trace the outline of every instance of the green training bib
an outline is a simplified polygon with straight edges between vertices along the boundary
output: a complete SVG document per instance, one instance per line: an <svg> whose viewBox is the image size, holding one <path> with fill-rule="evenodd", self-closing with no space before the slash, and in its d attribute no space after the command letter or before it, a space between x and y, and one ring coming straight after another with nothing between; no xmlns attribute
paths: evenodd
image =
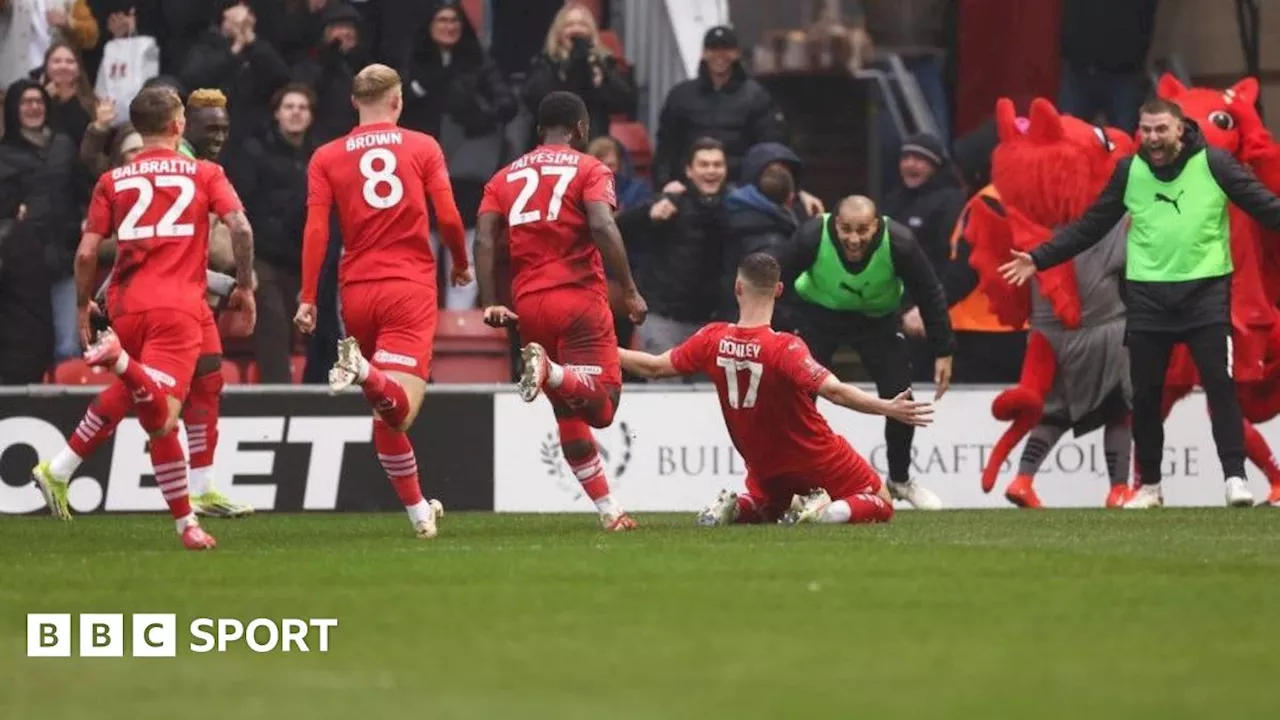
<svg viewBox="0 0 1280 720"><path fill-rule="evenodd" d="M888 217L882 218L883 229L877 246L862 272L852 273L843 264L837 242L829 235L829 213L821 216L822 234L817 255L813 264L796 279L794 287L798 295L806 301L831 310L860 312L870 316L883 316L899 310L903 294L903 284L895 270L890 243Z"/></svg>
<svg viewBox="0 0 1280 720"><path fill-rule="evenodd" d="M1214 178L1208 164L1208 151L1202 149L1191 157L1180 174L1169 183L1157 179L1148 164L1137 155L1133 158L1124 197L1131 221L1127 236L1126 279L1140 282L1182 282L1224 276L1233 271L1229 237L1228 200Z"/></svg>

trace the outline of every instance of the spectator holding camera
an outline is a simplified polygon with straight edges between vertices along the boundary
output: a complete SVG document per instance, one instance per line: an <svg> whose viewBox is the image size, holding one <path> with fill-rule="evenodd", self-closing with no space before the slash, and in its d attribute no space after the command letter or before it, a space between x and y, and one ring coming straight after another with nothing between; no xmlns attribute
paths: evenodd
<svg viewBox="0 0 1280 720"><path fill-rule="evenodd" d="M644 256L637 278L650 310L645 323L638 328L642 351L660 354L684 342L710 319L716 302L717 285L707 280L717 276L720 262L720 242L724 232L722 206L726 191L727 165L723 145L713 138L701 138L693 145L681 182L672 182L664 191L621 213L617 220L628 246Z"/></svg>
<svg viewBox="0 0 1280 720"><path fill-rule="evenodd" d="M601 44L595 19L587 8L577 2L569 2L556 15L547 34L544 52L535 59L524 87L522 99L529 108L537 108L542 99L553 91L570 91L580 96L588 108L590 119L590 139L609 135L610 117L617 114L634 115L637 96L630 74L621 67L608 48ZM536 138L530 137L529 148L536 144Z"/></svg>

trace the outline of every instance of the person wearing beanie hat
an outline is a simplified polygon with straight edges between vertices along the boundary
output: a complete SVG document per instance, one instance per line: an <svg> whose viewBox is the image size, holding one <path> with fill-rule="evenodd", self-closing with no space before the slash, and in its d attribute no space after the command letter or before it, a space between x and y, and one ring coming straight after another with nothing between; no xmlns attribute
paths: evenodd
<svg viewBox="0 0 1280 720"><path fill-rule="evenodd" d="M950 235L963 208L966 198L953 169L943 143L936 136L918 132L905 138L899 150L897 181L881 203L883 212L909 228L931 263L935 277L944 278L950 261ZM924 339L924 328L918 313L910 312L904 318L904 327L910 341L916 381L930 380L933 354Z"/></svg>
<svg viewBox="0 0 1280 720"><path fill-rule="evenodd" d="M660 189L668 182L682 177L690 150L698 139L706 137L717 140L724 145L730 181L750 183L751 179L739 177L741 162L748 149L764 142L787 143L783 115L766 89L748 75L742 64L738 37L732 27L722 25L710 28L704 36L702 57L696 78L676 84L667 95L658 122L653 170L655 187Z"/></svg>

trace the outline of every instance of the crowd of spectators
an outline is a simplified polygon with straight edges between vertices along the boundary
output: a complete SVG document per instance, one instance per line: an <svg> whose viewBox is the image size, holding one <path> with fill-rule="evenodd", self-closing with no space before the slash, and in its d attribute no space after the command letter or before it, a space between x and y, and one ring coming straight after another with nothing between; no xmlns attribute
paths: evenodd
<svg viewBox="0 0 1280 720"><path fill-rule="evenodd" d="M289 324L297 304L307 164L316 147L349 131L356 121L349 94L354 73L375 60L395 66L404 78L403 126L435 135L444 149L458 206L471 237L483 185L500 166L534 145L531 112L550 91L571 90L584 98L591 116L591 152L617 174L620 228L651 315L643 328L632 328L619 313L619 340L655 353L671 348L712 318L733 320L732 276L741 256L787 243L806 220L825 211L822 201L805 191L805 163L788 146L788 123L763 84L750 77L735 30L724 25L707 31L696 76L673 87L663 102L653 137L652 166L639 171L625 143L611 136L611 124L635 121L639 94L628 63L604 37L590 9L570 1L555 14L536 54L519 73L501 69L462 7L450 0L238 0L0 0L0 86L5 94L0 140L0 384L39 382L51 365L79 354L71 260L93 182L102 171L129 160L142 141L127 123L127 103L144 83L165 82L186 95L197 89L219 90L227 102L189 129L188 140L210 147L240 193L255 231L259 318L250 346L262 382L289 382L298 341ZM952 165L946 133L946 100L934 32L938 17L925 2L904 3L900 15L886 14L883 2L854 3L856 27L871 40L907 49L944 132L899 139L897 170L878 204L915 234L954 303L972 288L953 256L950 235L964 201L982 185ZM341 333L335 288L337 227L319 302L322 319L308 355L307 379L323 381L328 348ZM917 343L920 380L932 366L919 317L907 312L903 328ZM475 285L441 291L440 304L451 311L476 307ZM1128 72L1128 59L1118 57L1110 68Z"/></svg>

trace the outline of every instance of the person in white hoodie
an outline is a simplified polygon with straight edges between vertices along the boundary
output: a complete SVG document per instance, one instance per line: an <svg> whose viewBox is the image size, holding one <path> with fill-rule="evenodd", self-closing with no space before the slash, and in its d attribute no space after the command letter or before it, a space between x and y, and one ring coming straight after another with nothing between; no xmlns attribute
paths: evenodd
<svg viewBox="0 0 1280 720"><path fill-rule="evenodd" d="M28 74L32 69L42 66L45 53L52 42L59 39L66 40L82 51L96 45L99 39L99 26L85 0L0 0L0 87L5 87Z"/></svg>

